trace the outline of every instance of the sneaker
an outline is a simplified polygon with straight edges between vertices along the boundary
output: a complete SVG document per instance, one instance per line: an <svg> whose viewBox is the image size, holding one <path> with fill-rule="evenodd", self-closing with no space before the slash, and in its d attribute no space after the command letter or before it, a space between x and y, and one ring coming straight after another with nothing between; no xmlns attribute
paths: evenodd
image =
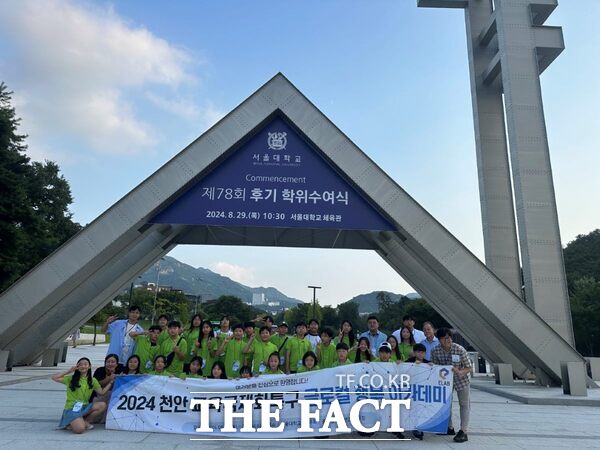
<svg viewBox="0 0 600 450"><path fill-rule="evenodd" d="M412 433L415 438L419 440L423 440L424 436L424 433L420 431L416 431L416 430L412 432Z"/></svg>
<svg viewBox="0 0 600 450"><path fill-rule="evenodd" d="M445 434L450 435L455 435L456 433L454 429L455 428L448 428L447 433Z"/></svg>
<svg viewBox="0 0 600 450"><path fill-rule="evenodd" d="M458 442L460 443L468 441L468 437L466 433L463 432L463 430L459 430L459 431L454 438L454 442Z"/></svg>

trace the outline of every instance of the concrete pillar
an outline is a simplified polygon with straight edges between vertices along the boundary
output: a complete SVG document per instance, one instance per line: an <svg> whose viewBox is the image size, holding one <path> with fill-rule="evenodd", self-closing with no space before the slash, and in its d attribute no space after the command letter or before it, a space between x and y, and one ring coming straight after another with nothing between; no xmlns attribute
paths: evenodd
<svg viewBox="0 0 600 450"><path fill-rule="evenodd" d="M574 344L572 325L555 196L539 74L540 70L537 49L540 39L548 36L554 38L548 45L558 48L561 44L562 34L559 28L533 26L531 9L534 0L495 0L495 19L504 96L516 209L526 301L546 322L570 344Z"/></svg>
<svg viewBox="0 0 600 450"><path fill-rule="evenodd" d="M587 365L587 372L591 379L595 381L600 381L600 358L596 357L586 357Z"/></svg>
<svg viewBox="0 0 600 450"><path fill-rule="evenodd" d="M50 348L45 350L42 357L41 366L44 367L54 367L58 365L59 359L59 350L55 348Z"/></svg>
<svg viewBox="0 0 600 450"><path fill-rule="evenodd" d="M586 372L584 364L580 362L561 362L561 370L563 386L563 391L565 395L582 396L587 396L587 387Z"/></svg>
<svg viewBox="0 0 600 450"><path fill-rule="evenodd" d="M511 178L504 115L504 109L502 93L503 88L500 79L487 85L481 75L490 64L495 55L497 45L495 41L486 46L480 45L480 35L488 25L492 16L492 0L470 1L465 11L469 63L475 137L477 163L486 265L518 296L522 297L521 286L522 286Z"/></svg>
<svg viewBox="0 0 600 450"><path fill-rule="evenodd" d="M478 352L468 352L469 359L471 360L472 369L472 373L475 374L476 373L480 373L479 369L478 356Z"/></svg>
<svg viewBox="0 0 600 450"><path fill-rule="evenodd" d="M494 365L495 383L501 385L510 385L514 384L512 364L499 363Z"/></svg>
<svg viewBox="0 0 600 450"><path fill-rule="evenodd" d="M61 351L60 362L65 363L66 361L67 356L68 348L69 347L67 342L63 342L62 344Z"/></svg>
<svg viewBox="0 0 600 450"><path fill-rule="evenodd" d="M11 369L9 366L9 361L10 351L6 350L0 350L0 372L7 371Z"/></svg>

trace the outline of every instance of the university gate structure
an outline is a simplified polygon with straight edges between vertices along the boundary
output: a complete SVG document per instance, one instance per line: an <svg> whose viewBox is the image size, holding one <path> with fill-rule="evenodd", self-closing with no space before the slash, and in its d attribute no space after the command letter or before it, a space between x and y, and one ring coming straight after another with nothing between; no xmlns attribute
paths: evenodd
<svg viewBox="0 0 600 450"><path fill-rule="evenodd" d="M515 239L515 230L495 226L495 202L512 209L512 195L507 165L498 170L486 158L495 158L486 142L488 129L499 126L495 119L477 124L482 105L490 105L499 114L497 79L474 87L477 146L484 219L485 235L487 267L352 142L280 73L275 76L225 117L149 177L3 293L0 297L0 348L12 364L32 364L44 354L55 352L65 336L92 316L128 283L178 244L190 244L340 248L374 250L455 327L491 362L510 363L517 376L535 373L540 384L561 384L561 362L585 363L583 357L573 349L568 310L561 309L544 318L543 296L535 294L539 265L553 271L556 265L551 254L539 255L533 247L523 261L528 303L521 296L520 282L512 279L515 260L500 258L507 249L495 243L498 238ZM520 244L529 243L536 233L535 222L544 219L527 210ZM527 147L517 170L532 170L530 164L542 162ZM528 182L523 175L521 197L517 196L517 218L521 206L528 209ZM434 6L484 4L490 1L421 1ZM496 155L502 166L508 156L501 138L493 143L504 155ZM482 36L501 32L499 24ZM515 141L522 145L522 135L516 132ZM522 119L517 114L511 120L517 123ZM506 189L503 195L493 189ZM524 0L511 3L533 3Z"/></svg>

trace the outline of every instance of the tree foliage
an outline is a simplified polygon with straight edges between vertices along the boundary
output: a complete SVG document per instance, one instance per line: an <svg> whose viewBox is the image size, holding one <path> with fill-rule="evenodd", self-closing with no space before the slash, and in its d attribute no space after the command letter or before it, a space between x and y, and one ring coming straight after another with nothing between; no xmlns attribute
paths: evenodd
<svg viewBox="0 0 600 450"><path fill-rule="evenodd" d="M576 281L585 277L590 277L596 280L600 280L600 229L597 229L586 235L578 235L575 240L569 243L563 251L566 274L570 293L574 291Z"/></svg>
<svg viewBox="0 0 600 450"><path fill-rule="evenodd" d="M12 94L4 83L0 83L0 193L0 271L0 293L68 239L81 228L78 223L73 222L68 207L73 201L68 183L60 173L58 165L50 161L32 163L25 153L27 149L25 142L26 136L18 134L19 119L11 102Z"/></svg>
<svg viewBox="0 0 600 450"><path fill-rule="evenodd" d="M578 235L575 240L569 243L563 252L569 293L574 335L577 350L585 356L600 356L600 229L597 229L586 235Z"/></svg>
<svg viewBox="0 0 600 450"><path fill-rule="evenodd" d="M233 296L228 296L224 295L212 301L202 304L202 308L204 312L203 318L218 321L224 316L229 316L231 327L238 323L242 323L254 319L259 316L265 315L264 311L258 309L244 303L240 298Z"/></svg>

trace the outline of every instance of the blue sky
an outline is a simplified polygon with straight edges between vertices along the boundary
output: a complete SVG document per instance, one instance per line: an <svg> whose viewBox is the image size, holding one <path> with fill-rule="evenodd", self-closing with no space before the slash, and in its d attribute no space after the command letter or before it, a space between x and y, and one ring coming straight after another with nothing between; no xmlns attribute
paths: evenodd
<svg viewBox="0 0 600 450"><path fill-rule="evenodd" d="M347 135L481 259L483 251L463 10L417 8L414 1L282 1L75 2L63 0L41 1L5 1L0 12L0 77L13 91L18 114L23 118L21 131L28 134L31 158L57 160L72 187L74 219L84 224L90 222L280 70ZM600 14L600 0L562 1L546 24L562 26L567 48L541 77L563 244L600 226L600 181L599 106L600 41L595 20ZM266 248L178 247L170 255L192 265L207 267L251 286L271 285L296 298L311 299L309 284L324 286L318 295L323 304L336 304L360 293L382 289L403 293L413 290L373 252Z"/></svg>

